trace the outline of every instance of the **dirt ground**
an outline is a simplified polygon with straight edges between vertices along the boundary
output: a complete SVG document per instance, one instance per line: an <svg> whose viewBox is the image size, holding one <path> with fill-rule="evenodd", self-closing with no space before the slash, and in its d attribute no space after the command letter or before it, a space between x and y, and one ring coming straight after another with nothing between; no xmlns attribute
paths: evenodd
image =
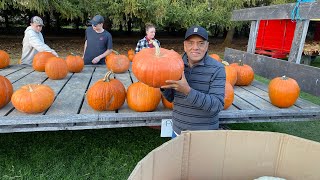
<svg viewBox="0 0 320 180"><path fill-rule="evenodd" d="M45 42L52 48L56 50L60 57L65 58L68 54L73 53L77 54L82 56L83 53L84 37L56 37L50 36L45 38ZM17 64L21 56L22 46L22 36L0 36L0 50L4 50L10 54L11 60L10 64ZM114 50L126 55L129 49L134 49L138 40L143 37L127 37L123 36L121 37L113 37L113 44ZM182 43L183 41L183 37L166 36L162 37L156 37L161 43L161 48L172 49L176 51L180 54L184 53L183 52L183 47ZM225 46L222 45L224 39L215 39L211 38L209 41L209 53L215 53L223 57ZM249 39L243 38L239 39L234 39L232 44L228 47L240 50L245 50Z"/></svg>

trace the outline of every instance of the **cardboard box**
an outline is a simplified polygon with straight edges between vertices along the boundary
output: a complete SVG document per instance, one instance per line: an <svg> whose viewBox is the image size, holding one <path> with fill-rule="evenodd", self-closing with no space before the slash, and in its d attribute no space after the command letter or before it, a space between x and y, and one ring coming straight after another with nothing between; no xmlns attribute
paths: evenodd
<svg viewBox="0 0 320 180"><path fill-rule="evenodd" d="M289 180L320 180L320 143L289 135L280 133L251 131L218 130L216 131L200 131L184 132L178 137L165 143L151 152L138 163L128 179L131 180L221 180L251 180L263 176L267 176L280 177Z"/></svg>

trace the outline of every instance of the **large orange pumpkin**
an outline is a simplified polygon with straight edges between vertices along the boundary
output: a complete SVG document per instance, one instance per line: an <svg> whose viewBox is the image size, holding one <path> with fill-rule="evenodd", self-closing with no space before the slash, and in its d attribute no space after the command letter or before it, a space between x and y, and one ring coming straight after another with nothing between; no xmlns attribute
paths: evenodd
<svg viewBox="0 0 320 180"><path fill-rule="evenodd" d="M277 77L271 80L268 87L269 92L268 92L271 103L275 106L282 108L286 108L291 106L295 103L299 96L300 92L300 88L298 84L294 79L286 77L287 76L283 76L281 77Z"/></svg>
<svg viewBox="0 0 320 180"><path fill-rule="evenodd" d="M135 55L135 51L133 49L129 49L131 50L128 50L128 59L132 62Z"/></svg>
<svg viewBox="0 0 320 180"><path fill-rule="evenodd" d="M34 56L32 65L34 70L36 71L43 72L45 71L45 65L50 58L52 57L56 57L56 56L49 52L39 52Z"/></svg>
<svg viewBox="0 0 320 180"><path fill-rule="evenodd" d="M222 60L219 55L215 54L210 54L211 57L219 62L222 62Z"/></svg>
<svg viewBox="0 0 320 180"><path fill-rule="evenodd" d="M89 88L86 94L87 101L90 107L91 107L96 110L101 111L107 111L105 110L113 111L118 109L124 104L126 96L126 91L124 86L119 80L115 79L111 79L110 75L114 74L110 71L108 72L107 72L104 78L100 80L99 80L93 85Z"/></svg>
<svg viewBox="0 0 320 180"><path fill-rule="evenodd" d="M159 48L158 44L154 42L155 48L145 48L138 52L133 59L132 70L136 78L140 81L152 87L159 88L164 85L166 80L180 80L181 76L184 69L184 64L182 58L178 53L173 50L163 49L165 48Z"/></svg>
<svg viewBox="0 0 320 180"><path fill-rule="evenodd" d="M3 68L7 67L10 63L10 57L8 53L6 51L0 50L0 69Z"/></svg>
<svg viewBox="0 0 320 180"><path fill-rule="evenodd" d="M25 113L29 113L31 114L43 112L51 106L54 100L55 95L53 90L48 86L47 85L35 84L30 84L23 86L19 89L13 93L11 100L14 107L18 110Z"/></svg>
<svg viewBox="0 0 320 180"><path fill-rule="evenodd" d="M115 73L122 73L127 72L130 66L130 62L127 56L123 55L120 54L115 51L114 50L115 54L107 56L106 61L106 63L107 69L113 71Z"/></svg>
<svg viewBox="0 0 320 180"><path fill-rule="evenodd" d="M83 61L82 57L74 55L68 55L66 58L67 67L69 72L71 72L78 73L82 71L84 67L84 59Z"/></svg>
<svg viewBox="0 0 320 180"><path fill-rule="evenodd" d="M224 68L225 66L226 77L226 81L227 81L233 86L234 86L237 80L237 70L232 66L230 66L228 62L224 61L221 62L225 65Z"/></svg>
<svg viewBox="0 0 320 180"><path fill-rule="evenodd" d="M45 66L45 72L49 78L53 80L57 80L62 79L66 77L68 73L68 69L66 61L64 59L56 57L53 57L49 59Z"/></svg>
<svg viewBox="0 0 320 180"><path fill-rule="evenodd" d="M224 105L224 109L228 109L232 104L234 99L234 89L232 85L227 81L226 80L225 88L225 92Z"/></svg>
<svg viewBox="0 0 320 180"><path fill-rule="evenodd" d="M254 79L254 72L251 66L244 64L240 59L238 63L233 63L229 66L232 66L236 69L237 73L237 80L235 85L243 86L247 86L251 84Z"/></svg>
<svg viewBox="0 0 320 180"><path fill-rule="evenodd" d="M140 112L146 112L155 110L160 102L161 98L161 93L159 88L154 88L147 85L141 82L137 82L132 84L128 87L127 94L127 102L129 107L134 110Z"/></svg>
<svg viewBox="0 0 320 180"><path fill-rule="evenodd" d="M169 109L173 109L173 105L174 107L173 102L169 102L163 95L161 96L162 102L164 106L165 107Z"/></svg>
<svg viewBox="0 0 320 180"><path fill-rule="evenodd" d="M10 102L12 94L13 94L13 87L10 81L5 77L0 75L0 109Z"/></svg>

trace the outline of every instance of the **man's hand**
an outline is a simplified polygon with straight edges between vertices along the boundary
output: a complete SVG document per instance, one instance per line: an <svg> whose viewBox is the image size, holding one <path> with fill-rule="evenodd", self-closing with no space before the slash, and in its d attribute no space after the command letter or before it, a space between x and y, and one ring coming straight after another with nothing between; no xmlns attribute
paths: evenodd
<svg viewBox="0 0 320 180"><path fill-rule="evenodd" d="M184 72L182 73L182 77L181 79L177 81L173 80L166 80L166 84L168 84L160 87L164 89L168 89L170 88L180 92L184 94L184 95L188 95L191 89L185 77Z"/></svg>
<svg viewBox="0 0 320 180"><path fill-rule="evenodd" d="M95 57L92 61L93 64L97 64L100 60L100 58L99 57Z"/></svg>

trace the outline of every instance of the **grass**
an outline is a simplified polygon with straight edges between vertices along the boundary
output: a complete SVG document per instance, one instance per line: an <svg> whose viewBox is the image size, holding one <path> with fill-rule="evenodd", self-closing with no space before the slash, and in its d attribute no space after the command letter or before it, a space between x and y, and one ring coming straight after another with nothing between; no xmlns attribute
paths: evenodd
<svg viewBox="0 0 320 180"><path fill-rule="evenodd" d="M115 179L123 180L127 178L137 163L148 153L168 140L167 138L160 138L160 131L145 127L138 128L124 128L95 130L73 131L47 132L22 133L4 134L0 134L0 179L4 180L19 179L51 179L106 179L110 180Z"/></svg>

